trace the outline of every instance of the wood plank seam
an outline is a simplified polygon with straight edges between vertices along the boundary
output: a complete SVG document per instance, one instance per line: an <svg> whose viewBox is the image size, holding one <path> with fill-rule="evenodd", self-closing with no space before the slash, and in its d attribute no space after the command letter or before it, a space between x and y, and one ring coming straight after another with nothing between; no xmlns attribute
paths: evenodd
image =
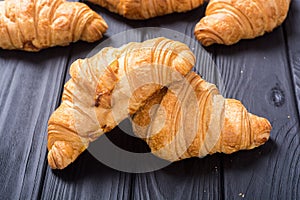
<svg viewBox="0 0 300 200"><path fill-rule="evenodd" d="M66 66L64 66L64 70L62 74L60 79L61 81L59 85L59 92L57 96L57 98L55 102L55 106L53 109L53 111L60 105L63 91L64 89L64 85L68 71L70 63L70 59L72 54L72 47L70 51L68 51L68 55L66 59L67 59ZM47 157L48 151L46 151L46 153L44 156L44 160L42 170L42 177L40 177L41 179L40 184L38 187L38 194L37 199L41 199L44 189L45 178L46 176L48 166L48 162ZM47 137L47 133L43 134ZM46 127L45 131L47 132L47 126ZM46 146L45 148L47 148Z"/></svg>
<svg viewBox="0 0 300 200"><path fill-rule="evenodd" d="M287 62L289 70L290 77L294 87L291 89L293 90L292 93L297 106L296 112L298 117L297 118L299 122L300 112L300 103L297 98L300 94L297 94L297 91L295 87L297 84L297 82L294 77L293 74L295 74L294 69L292 65L292 61L291 56L289 52L289 46L287 37L287 33L285 25L284 26L285 22L282 26L282 30L284 37L285 55L286 53Z"/></svg>

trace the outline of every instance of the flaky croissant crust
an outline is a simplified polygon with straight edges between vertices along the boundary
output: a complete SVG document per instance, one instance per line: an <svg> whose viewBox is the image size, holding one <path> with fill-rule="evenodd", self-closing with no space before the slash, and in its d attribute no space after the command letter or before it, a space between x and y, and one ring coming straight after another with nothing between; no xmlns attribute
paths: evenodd
<svg viewBox="0 0 300 200"><path fill-rule="evenodd" d="M150 97L164 86L167 86L173 82L179 80L190 71L194 65L195 61L194 55L185 44L164 38L156 38L140 43L130 43L119 48L108 47L103 49L93 57L85 59L80 59L74 62L70 69L71 78L65 85L61 105L51 116L48 123L48 161L51 168L64 168L76 159L80 153L88 147L89 142L93 141L104 133L109 131L130 114L134 114L146 101Z"/></svg>
<svg viewBox="0 0 300 200"><path fill-rule="evenodd" d="M186 45L164 38L157 38L140 43L130 43L119 48L108 47L103 49L97 54L90 58L77 60L72 65L70 70L71 78L65 85L61 106L52 114L48 124L48 161L51 168L63 169L76 159L88 146L91 142L110 130L131 114L135 134L145 140L154 154L161 158L172 161L193 157L200 157L217 152L230 153L244 149L251 149L265 143L269 138L271 126L267 119L248 113L240 101L225 98L220 95L215 85L206 82L198 75L190 71L195 62L194 56ZM180 74L180 76L169 76L173 73L165 69L171 69ZM149 113L151 109L153 114L150 121ZM165 68L155 68L155 66L168 66ZM155 105L161 105L155 109L151 108Z"/></svg>
<svg viewBox="0 0 300 200"><path fill-rule="evenodd" d="M233 44L242 39L250 39L262 35L267 32L270 32L282 23L286 17L289 9L290 0L215 0L210 0L206 10L205 17L202 18L195 28L195 36L203 45L207 46L215 43L229 45Z"/></svg>
<svg viewBox="0 0 300 200"><path fill-rule="evenodd" d="M270 136L271 126L267 119L259 117L248 112L240 101L232 99L225 99L219 93L215 85L209 83L193 72L190 72L183 81L170 85L168 90L162 90L149 100L144 106L133 115L132 121L135 134L145 140L151 149L151 152L159 157L170 161L174 161L192 157L203 157L209 154L220 152L229 154L240 150L251 149L264 144ZM155 112L150 112L154 105L160 105Z"/></svg>
<svg viewBox="0 0 300 200"><path fill-rule="evenodd" d="M99 5L106 8L112 12L117 13L129 19L146 19L158 16L169 14L175 12L185 12L193 9L198 7L203 4L205 0L166 0L162 1L152 0L88 0L91 2Z"/></svg>
<svg viewBox="0 0 300 200"><path fill-rule="evenodd" d="M106 23L100 15L93 11L85 4L77 2L68 2L64 0L6 0L0 2L0 47L4 49L16 49L28 51L38 51L41 49L58 45L63 46L67 45L71 42L81 40L89 42L93 42L102 38L103 34L107 29L108 27Z"/></svg>

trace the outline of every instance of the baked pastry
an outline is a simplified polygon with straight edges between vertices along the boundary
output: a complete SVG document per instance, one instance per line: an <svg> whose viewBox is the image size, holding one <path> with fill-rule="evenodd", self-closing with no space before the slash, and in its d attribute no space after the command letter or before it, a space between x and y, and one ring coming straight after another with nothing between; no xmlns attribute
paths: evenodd
<svg viewBox="0 0 300 200"><path fill-rule="evenodd" d="M149 99L145 105L132 116L132 121L134 133L138 136L144 139L151 149L152 153L161 158L171 161L175 161L192 157L201 157L218 152L221 152L229 154L241 150L253 148L263 144L268 140L271 130L271 126L267 119L259 117L248 112L240 101L232 99L226 99L220 95L216 86L207 82L194 72L190 72L181 82L173 83L166 89L159 91L156 95ZM153 105L160 105L158 107Z"/></svg>
<svg viewBox="0 0 300 200"><path fill-rule="evenodd" d="M65 85L61 105L51 116L48 123L48 161L51 168L56 168L60 169L64 168L76 159L80 153L84 151L88 146L90 142L95 140L104 133L109 131L130 114L134 114L140 107L144 105L148 98L165 86L167 86L174 82L181 80L183 76L187 74L195 64L195 59L193 54L185 44L164 38L156 38L140 43L130 43L119 48L108 47L103 49L91 58L77 60L71 65L70 72L71 78Z"/></svg>
<svg viewBox="0 0 300 200"><path fill-rule="evenodd" d="M108 27L106 23L100 15L93 11L85 4L77 2L68 2L64 0L6 0L0 2L0 48L7 49L15 49L29 51L38 51L44 48L55 46L63 46L67 45L71 42L75 42L81 40L89 42L93 42L101 39Z"/></svg>
<svg viewBox="0 0 300 200"><path fill-rule="evenodd" d="M203 45L207 46L215 43L229 45L233 44L242 39L250 39L262 35L267 32L271 32L276 27L282 23L286 17L289 8L290 0L266 0L268 1L260 0L210 0L210 1L206 9L205 15L196 26L194 33L196 37Z"/></svg>
<svg viewBox="0 0 300 200"><path fill-rule="evenodd" d="M93 3L97 4L108 9L109 11L120 14L126 18L131 19L140 20L168 14L176 12L185 12L193 9L198 7L203 4L206 0L168 0L164 1L148 0L87 0Z"/></svg>
<svg viewBox="0 0 300 200"><path fill-rule="evenodd" d="M65 85L61 105L50 117L48 125L48 161L51 168L63 169L76 159L88 146L90 142L94 141L103 134L111 130L127 117L132 115L133 127L135 134L144 139L150 147L153 153L161 158L173 161L191 157L200 157L217 152L231 153L243 149L251 149L265 143L269 138L271 126L267 119L248 113L243 105L239 101L231 99L224 99L219 93L215 85L208 83L195 73L190 71L195 63L194 55L186 45L164 38L156 38L142 43L130 43L119 48L108 47L103 49L93 57L85 59L79 59L72 64L70 71L71 78Z"/></svg>

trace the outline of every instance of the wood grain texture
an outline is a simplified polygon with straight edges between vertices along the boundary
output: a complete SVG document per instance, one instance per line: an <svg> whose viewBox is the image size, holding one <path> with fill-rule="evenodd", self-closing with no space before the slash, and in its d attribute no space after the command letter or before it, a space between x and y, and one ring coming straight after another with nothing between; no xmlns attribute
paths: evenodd
<svg viewBox="0 0 300 200"><path fill-rule="evenodd" d="M235 45L227 47L223 46L215 46L214 49L217 65L220 67L226 90L225 96L241 100L248 110L253 113L268 118L273 126L270 139L266 144L256 149L249 151L243 151L230 155L223 155L224 177L224 199L298 199L300 188L298 179L300 170L296 167L299 162L299 119L296 108L296 104L293 92L293 84L285 47L285 43L282 26L270 33L253 40L242 41Z"/></svg>
<svg viewBox="0 0 300 200"><path fill-rule="evenodd" d="M1 154L0 169L1 173L0 180L2 186L0 189L0 199L26 199L37 198L44 171L46 150L46 138L47 122L51 112L54 110L56 102L60 94L68 56L69 48L53 48L33 54L16 51L10 51L0 50L0 128L0 141L1 145L0 150Z"/></svg>
<svg viewBox="0 0 300 200"><path fill-rule="evenodd" d="M71 165L65 169L61 171L53 171L48 167L46 172L45 181L44 185L43 185L41 198L44 199L129 199L130 195L131 175L114 170L102 164L94 158L86 151Z"/></svg>
<svg viewBox="0 0 300 200"><path fill-rule="evenodd" d="M291 72L293 80L295 96L296 100L298 103L298 114L300 117L300 104L299 106L300 98L300 38L299 40L300 32L300 2L299 0L295 0L293 1L292 1L286 22L284 24L284 31L286 42L286 48L288 55L289 63L291 67Z"/></svg>
<svg viewBox="0 0 300 200"><path fill-rule="evenodd" d="M134 181L132 187L134 199L222 199L222 193L221 189L222 187L220 161L220 155L213 155L201 159L199 158L193 158L173 163L169 166L154 172L142 174L136 174L134 177Z"/></svg>
<svg viewBox="0 0 300 200"><path fill-rule="evenodd" d="M86 150L75 162L62 171L56 170L51 170L47 165L47 171L46 171L44 184L41 190L41 195L42 199L130 199L131 195L132 175L129 173L121 172L104 165L97 160ZM91 44L80 42L72 45L71 55L69 59L68 71L72 62L79 58L86 58L92 50L101 42L113 35L120 32L125 31L134 27L143 26L143 22L132 22L128 20L125 24L122 17L113 14L95 5L87 3L92 9L101 14L108 24L109 28L103 39L101 41ZM121 130L116 128L109 134L112 141L122 147L132 143L131 142L130 138L123 134L123 137L113 137L118 134L122 134ZM64 80L66 82L70 78L69 73L67 73ZM132 146L137 146L133 144Z"/></svg>
<svg viewBox="0 0 300 200"><path fill-rule="evenodd" d="M141 174L137 174L134 176L133 189L133 197L136 199L222 199L222 177L221 172L220 155L215 155L213 156L209 156L203 159L195 158L185 160L178 162L176 162L165 168L151 173ZM204 10L205 6L203 6L186 13L174 14L154 18L146 21L146 27L161 27L177 31L186 35L194 39L193 33L195 24L204 14ZM198 68L201 66L197 66L194 68Z"/></svg>

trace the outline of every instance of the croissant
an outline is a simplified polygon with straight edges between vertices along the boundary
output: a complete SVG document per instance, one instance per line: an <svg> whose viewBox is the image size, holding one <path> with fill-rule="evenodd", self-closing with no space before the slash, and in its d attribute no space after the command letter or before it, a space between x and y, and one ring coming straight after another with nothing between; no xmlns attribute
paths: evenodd
<svg viewBox="0 0 300 200"><path fill-rule="evenodd" d="M93 42L102 38L104 32L107 30L108 26L101 16L100 16L83 3L73 2L68 2L64 0L6 0L0 2L0 47L4 49L15 49L29 51L38 51L44 48L50 47L58 45L63 46L67 45L71 42L81 40L89 42Z"/></svg>
<svg viewBox="0 0 300 200"><path fill-rule="evenodd" d="M193 9L198 7L203 4L206 0L167 0L163 1L147 0L87 0L95 4L97 4L108 9L108 10L112 12L117 13L129 19L146 19L168 14L175 12L185 12Z"/></svg>
<svg viewBox="0 0 300 200"><path fill-rule="evenodd" d="M132 117L132 121L134 133L145 140L151 149L152 153L161 158L171 161L175 161L192 157L201 157L218 152L221 152L229 154L244 149L251 149L264 143L268 140L271 130L271 126L267 119L259 117L248 112L240 101L232 99L225 99L220 95L216 86L207 82L194 72L190 72L183 81L171 84L167 90L163 89L157 93L155 97L148 99L147 103L138 110ZM153 105L160 105L158 108Z"/></svg>
<svg viewBox="0 0 300 200"><path fill-rule="evenodd" d="M88 147L89 143L93 141L106 132L110 131L120 122L137 111L142 106L146 103L146 100L163 87L180 80L189 72L195 63L195 59L193 54L185 44L164 38L156 38L140 43L130 43L119 48L106 47L91 58L77 60L71 66L70 71L71 79L65 84L61 104L58 108L51 116L48 122L48 162L51 168L56 169L60 169L64 168L76 159L80 153Z"/></svg>
<svg viewBox="0 0 300 200"><path fill-rule="evenodd" d="M196 37L203 45L207 46L215 43L229 45L233 44L242 39L250 39L262 35L267 32L271 32L276 27L282 23L286 17L289 8L290 0L269 0L265 1L261 0L210 0L210 1L206 9L205 15L195 27L194 33Z"/></svg>

